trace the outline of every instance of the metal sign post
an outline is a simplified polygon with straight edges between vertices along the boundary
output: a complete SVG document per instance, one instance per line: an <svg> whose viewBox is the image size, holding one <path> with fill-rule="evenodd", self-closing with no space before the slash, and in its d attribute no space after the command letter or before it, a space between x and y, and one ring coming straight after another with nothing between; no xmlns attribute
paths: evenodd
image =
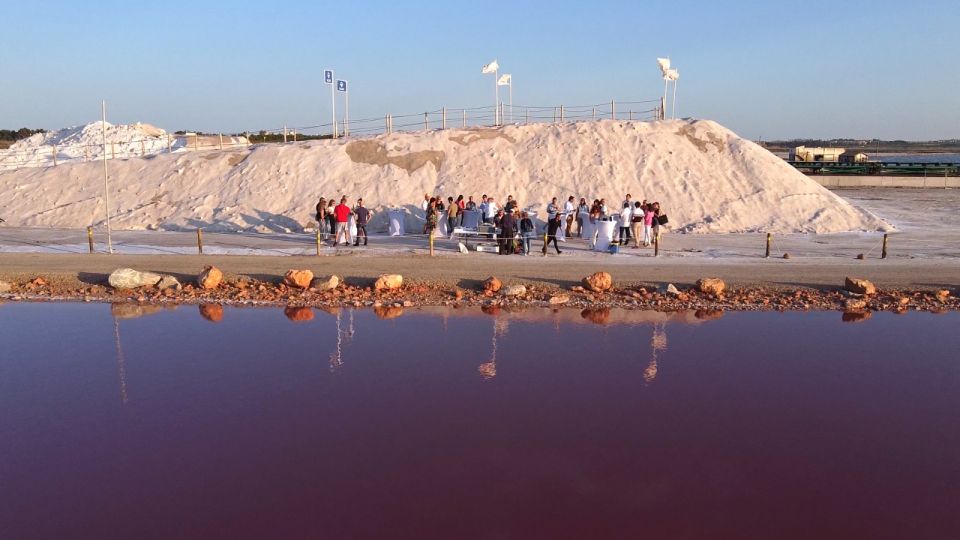
<svg viewBox="0 0 960 540"><path fill-rule="evenodd" d="M335 71L329 69L324 71L324 82L330 86L331 94L331 103L332 125L332 134L334 139L338 138L337 122L336 118L335 105L334 73Z"/></svg>
<svg viewBox="0 0 960 540"><path fill-rule="evenodd" d="M105 210L107 234L107 245L109 253L113 254L112 239L112 235L110 219L110 205L108 177L106 129L106 112L105 101L102 101L102 132L103 154L104 197Z"/></svg>
<svg viewBox="0 0 960 540"><path fill-rule="evenodd" d="M348 81L344 80L337 80L337 90L344 93L345 104L344 129L344 135L347 136L349 135L349 102Z"/></svg>

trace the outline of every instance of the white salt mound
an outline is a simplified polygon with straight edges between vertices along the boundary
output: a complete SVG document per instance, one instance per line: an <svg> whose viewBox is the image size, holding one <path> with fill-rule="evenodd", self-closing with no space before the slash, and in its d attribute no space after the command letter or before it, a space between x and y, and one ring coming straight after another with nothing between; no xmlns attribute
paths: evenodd
<svg viewBox="0 0 960 540"><path fill-rule="evenodd" d="M86 125L66 128L52 132L39 133L15 143L6 150L0 150L0 170L10 170L27 167L45 167L54 165L54 159L58 165L102 159L104 148L104 122L97 121ZM190 151L194 146L194 136L173 135L158 127L141 123L117 125L106 123L107 159L122 159L152 156L160 153ZM246 137L228 137L223 140L226 146L247 145ZM201 136L201 143L209 147L220 144L217 136Z"/></svg>
<svg viewBox="0 0 960 540"><path fill-rule="evenodd" d="M886 222L838 197L769 152L712 121L675 120L646 122L610 121L505 126L500 128L460 129L281 144L257 145L241 149L153 155L147 159L117 159L110 162L112 226L125 229L179 229L299 231L312 224L317 198L347 195L352 203L360 196L375 214L371 230L386 230L386 207L402 207L408 212L408 230L417 230L423 193L445 196L492 194L502 204L510 194L542 218L550 197L605 198L610 208L618 210L624 195L659 201L670 219L670 230L700 233L762 232L828 232L892 230ZM10 225L79 228L103 223L101 163L76 163L71 165L0 172L0 214Z"/></svg>

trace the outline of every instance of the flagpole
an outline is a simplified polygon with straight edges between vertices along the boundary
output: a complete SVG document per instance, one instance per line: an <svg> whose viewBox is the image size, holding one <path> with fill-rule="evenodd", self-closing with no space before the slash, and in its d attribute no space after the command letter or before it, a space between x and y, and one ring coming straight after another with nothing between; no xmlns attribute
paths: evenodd
<svg viewBox="0 0 960 540"><path fill-rule="evenodd" d="M112 241L112 235L110 219L110 205L108 179L107 150L106 131L106 123L105 100L102 100L102 131L103 153L104 194L106 222L107 234L107 245L109 253L113 254Z"/></svg>
<svg viewBox="0 0 960 540"><path fill-rule="evenodd" d="M331 79L329 84L331 89L332 117L332 129L334 139L338 138L337 119L336 120L335 104L336 100L335 99L335 72L332 70L330 70L331 75Z"/></svg>
<svg viewBox="0 0 960 540"><path fill-rule="evenodd" d="M510 113L510 122L513 123L513 114L512 93L512 74L510 78L509 91Z"/></svg>
<svg viewBox="0 0 960 540"><path fill-rule="evenodd" d="M675 119L676 117L676 99L677 89L678 79L675 79L674 82L673 98L672 111L672 118Z"/></svg>
<svg viewBox="0 0 960 540"><path fill-rule="evenodd" d="M495 101L495 110L494 108L495 116L495 125L500 126L499 109L499 72L498 68L494 71Z"/></svg>

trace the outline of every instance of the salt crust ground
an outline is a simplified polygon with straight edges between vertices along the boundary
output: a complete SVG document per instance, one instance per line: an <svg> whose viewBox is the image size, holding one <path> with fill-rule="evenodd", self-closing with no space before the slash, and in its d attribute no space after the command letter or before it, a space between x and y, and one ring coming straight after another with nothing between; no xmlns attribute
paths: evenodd
<svg viewBox="0 0 960 540"><path fill-rule="evenodd" d="M184 153L110 161L111 207L114 228L182 230L202 227L211 231L300 231L310 224L318 196L361 196L374 210L402 206L408 213L407 227L415 230L423 194L492 194L503 200L509 193L541 216L551 196L605 197L612 208L618 206L624 194L660 201L670 218L672 230L693 233L878 231L892 229L886 222L816 184L767 151L711 121L670 120L655 122L608 121L508 126L496 129L464 129L383 135L374 138L259 145L239 150ZM74 228L101 225L104 213L101 163L78 163L62 166L0 172L0 215L12 226ZM372 229L385 229L385 214L381 211Z"/></svg>

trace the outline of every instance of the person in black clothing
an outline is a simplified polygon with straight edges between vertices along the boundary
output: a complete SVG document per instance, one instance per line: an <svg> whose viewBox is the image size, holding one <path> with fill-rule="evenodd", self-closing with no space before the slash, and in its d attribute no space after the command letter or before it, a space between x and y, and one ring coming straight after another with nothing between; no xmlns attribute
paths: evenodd
<svg viewBox="0 0 960 540"><path fill-rule="evenodd" d="M562 253L562 252L559 248L557 241L557 232L561 226L562 220L562 214L558 212L547 223L547 240L543 247L543 254L546 255L549 244L552 241L558 255Z"/></svg>
<svg viewBox="0 0 960 540"><path fill-rule="evenodd" d="M524 256L529 255L531 250L531 240L535 234L535 227L527 212L522 212L519 227Z"/></svg>
<svg viewBox="0 0 960 540"><path fill-rule="evenodd" d="M326 216L327 208L327 203L325 198L321 197L315 208L316 212L315 217L319 224L319 231L323 239L327 238L325 232L327 225L327 220Z"/></svg>
<svg viewBox="0 0 960 540"><path fill-rule="evenodd" d="M499 239L500 248L499 253L503 255L515 254L515 237L517 225L516 220L512 213L505 213L500 221L501 232Z"/></svg>
<svg viewBox="0 0 960 540"><path fill-rule="evenodd" d="M362 198L357 199L357 205L354 212L357 230L354 246L359 246L360 238L363 237L363 245L367 247L368 241L368 237L365 229L370 217L370 213L368 209L364 207Z"/></svg>

